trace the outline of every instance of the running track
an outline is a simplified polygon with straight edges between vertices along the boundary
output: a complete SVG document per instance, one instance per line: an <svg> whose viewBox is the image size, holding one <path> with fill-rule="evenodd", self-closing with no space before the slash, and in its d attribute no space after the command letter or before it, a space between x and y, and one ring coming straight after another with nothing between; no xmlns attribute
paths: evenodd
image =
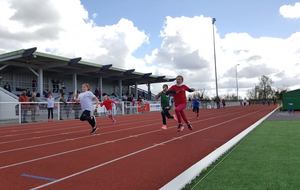
<svg viewBox="0 0 300 190"><path fill-rule="evenodd" d="M216 110L201 110L200 118L196 119L194 113L186 112L194 128L193 132L186 128L183 132L177 132L174 120L168 120L168 130L161 130L161 117L159 112L137 115L121 116L117 117L117 124L113 125L107 118L97 118L101 126L96 135L89 135L90 129L86 122L74 121L61 121L46 123L38 123L22 126L0 127L0 189L10 190L39 189L79 190L103 189L130 190L137 190L158 189L195 163L239 133L274 109L274 106L250 106L248 107L234 107Z"/></svg>

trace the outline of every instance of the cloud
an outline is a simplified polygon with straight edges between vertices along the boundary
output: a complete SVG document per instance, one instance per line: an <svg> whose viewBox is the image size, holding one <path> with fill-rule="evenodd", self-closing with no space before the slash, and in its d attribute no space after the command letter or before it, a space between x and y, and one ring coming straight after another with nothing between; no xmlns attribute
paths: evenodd
<svg viewBox="0 0 300 190"><path fill-rule="evenodd" d="M79 0L68 0L64 1L54 0L46 0L42 3L38 0L28 0L24 1L10 0L6 1L0 0L0 40L1 44L0 49L6 51L32 47L38 47L38 51L46 52L69 57L82 57L87 60L96 62L100 64L113 64L118 67L127 68L128 59L143 43L148 43L149 37L142 31L137 28L131 20L121 18L116 24L104 26L97 25L94 21L96 14L92 14L92 18L89 18L89 14Z"/></svg>
<svg viewBox="0 0 300 190"><path fill-rule="evenodd" d="M300 2L297 2L293 5L284 5L280 7L279 11L281 15L285 18L295 19L299 19L300 17Z"/></svg>
<svg viewBox="0 0 300 190"><path fill-rule="evenodd" d="M209 95L215 95L214 61L211 18L205 16L183 17L166 17L160 32L161 44L154 49L148 54L139 58L134 55L135 51L146 44L151 43L149 34L136 26L132 20L122 18L116 23L109 25L99 25L93 20L97 17L97 13L89 13L82 4L80 0L44 0L42 4L37 0L27 0L22 2L15 0L0 0L0 52L12 51L23 48L38 47L38 51L46 52L67 57L83 57L83 59L101 64L112 64L117 67L128 69L133 68L140 72L151 72L156 75L166 75L171 78L179 74L184 75L185 83L197 89L206 89ZM247 33L239 33L233 32L220 36L216 22L215 34L218 81L220 93L234 92L236 87L235 78L235 67L238 63L238 75L241 93L246 94L247 88L252 88L262 74L274 77L274 85L284 85L292 87L296 85L290 78L296 78L300 69L300 32L295 33L286 38L254 37ZM161 91L161 85L153 85L153 92ZM292 7L299 7L298 2Z"/></svg>
<svg viewBox="0 0 300 190"><path fill-rule="evenodd" d="M39 0L29 0L23 1L15 0L11 0L11 5L10 7L15 10L15 11L14 15L9 18L12 20L17 21L21 23L26 27L35 26L47 23L48 24L54 24L58 22L60 18L60 13L56 8L55 10L54 1L47 0L43 0L43 1L42 5Z"/></svg>
<svg viewBox="0 0 300 190"><path fill-rule="evenodd" d="M226 88L234 90L236 86L235 78L236 74L235 68L238 63L238 75L241 91L246 94L247 89L251 88L258 82L258 78L262 75L267 75L276 78L275 74L281 71L285 71L295 76L299 70L295 70L295 65L300 62L300 55L299 51L300 45L297 41L300 41L300 33L295 33L287 38L259 37L253 37L247 33L228 33L222 38L216 31L216 44L217 66L219 88L221 92L228 92ZM214 95L215 84L213 51L211 18L202 16L197 17L167 17L161 32L162 43L160 48L153 50L152 53L146 56L146 60L149 65L157 65L161 68L165 68L172 69L172 71L185 76L187 84L191 84L196 88L204 87L210 91L210 95ZM282 85L275 81L273 85Z"/></svg>
<svg viewBox="0 0 300 190"><path fill-rule="evenodd" d="M236 80L235 78L231 78L221 82L219 86L220 86L221 89L232 89L230 90L235 91L237 87L236 84ZM248 80L238 79L238 85L239 89L246 88L250 88L252 87L254 83L253 82Z"/></svg>
<svg viewBox="0 0 300 190"><path fill-rule="evenodd" d="M276 82L276 86L280 88L287 88L291 86L295 86L300 84L299 83L300 77L298 76L285 76L283 77L282 77L278 80L274 81L275 84Z"/></svg>
<svg viewBox="0 0 300 190"><path fill-rule="evenodd" d="M258 55L255 55L251 56L245 60L248 62L254 61L258 61L258 60L262 59L262 57Z"/></svg>
<svg viewBox="0 0 300 190"><path fill-rule="evenodd" d="M257 78L263 75L269 75L274 73L278 71L277 69L269 67L265 64L259 64L257 65L249 65L245 67L238 72L238 76L240 77L249 78Z"/></svg>

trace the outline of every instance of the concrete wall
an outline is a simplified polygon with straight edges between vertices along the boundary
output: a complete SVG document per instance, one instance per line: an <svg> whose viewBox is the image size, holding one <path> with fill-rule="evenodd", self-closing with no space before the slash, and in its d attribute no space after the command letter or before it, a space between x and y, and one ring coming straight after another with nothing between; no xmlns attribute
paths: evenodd
<svg viewBox="0 0 300 190"><path fill-rule="evenodd" d="M7 120L14 119L18 119L18 117L16 114L16 110L15 108L18 104L18 99L15 98L17 97L10 95L12 94L7 93L7 91L0 87L0 120ZM12 103L7 103L10 102ZM3 103L4 102L6 103Z"/></svg>

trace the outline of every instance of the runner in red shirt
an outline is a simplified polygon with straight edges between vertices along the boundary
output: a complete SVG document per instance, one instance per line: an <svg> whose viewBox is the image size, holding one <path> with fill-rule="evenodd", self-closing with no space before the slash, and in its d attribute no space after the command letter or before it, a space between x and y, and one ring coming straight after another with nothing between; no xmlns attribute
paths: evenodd
<svg viewBox="0 0 300 190"><path fill-rule="evenodd" d="M116 102L112 100L107 96L109 95L104 95L104 101L99 105L104 106L105 106L105 107L107 111L108 116L113 122L114 124L116 121L113 116L112 110L113 104L117 103Z"/></svg>
<svg viewBox="0 0 300 190"><path fill-rule="evenodd" d="M192 92L195 90L183 84L183 77L180 75L176 77L176 85L171 86L167 92L167 94L169 94L173 96L174 98L175 108L175 112L177 117L178 125L178 131L182 131L184 128L183 124L181 123L183 118L184 121L187 125L190 130L192 130L192 127L190 123L187 119L184 112L187 102L186 95L185 91Z"/></svg>

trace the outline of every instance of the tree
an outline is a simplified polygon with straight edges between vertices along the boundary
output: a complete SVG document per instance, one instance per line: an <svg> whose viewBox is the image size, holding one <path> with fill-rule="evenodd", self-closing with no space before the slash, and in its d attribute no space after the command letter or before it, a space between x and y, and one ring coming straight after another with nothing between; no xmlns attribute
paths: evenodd
<svg viewBox="0 0 300 190"><path fill-rule="evenodd" d="M233 94L226 94L224 97L225 100L237 100L237 98L236 94L232 93Z"/></svg>
<svg viewBox="0 0 300 190"><path fill-rule="evenodd" d="M247 95L248 99L256 99L257 98L256 95L256 91L254 87L253 89L251 89L247 91Z"/></svg>
<svg viewBox="0 0 300 190"><path fill-rule="evenodd" d="M279 100L282 100L283 94L284 94L289 90L285 89L277 89L275 92L274 96L276 97L273 97Z"/></svg>
<svg viewBox="0 0 300 190"><path fill-rule="evenodd" d="M269 77L264 75L260 77L259 81L259 85L257 87L258 95L258 99L262 99L264 100L273 98L273 97L275 93L271 86L273 83L272 79Z"/></svg>
<svg viewBox="0 0 300 190"><path fill-rule="evenodd" d="M275 95L275 91L272 87L273 82L271 78L267 76L264 75L259 78L259 84L257 85L252 89L248 90L247 95L249 99L256 99L260 100L273 99Z"/></svg>

